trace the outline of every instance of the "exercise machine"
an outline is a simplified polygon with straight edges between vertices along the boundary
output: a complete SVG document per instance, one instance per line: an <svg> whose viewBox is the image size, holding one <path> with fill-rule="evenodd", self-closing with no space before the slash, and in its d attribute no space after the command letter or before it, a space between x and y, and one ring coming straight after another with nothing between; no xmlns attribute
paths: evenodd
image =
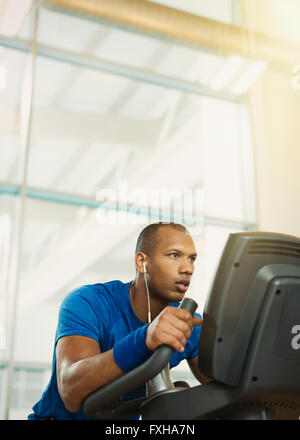
<svg viewBox="0 0 300 440"><path fill-rule="evenodd" d="M214 381L193 388L184 383L172 383L168 363L174 351L170 346L159 346L146 362L113 382L90 394L85 400L83 410L89 417L108 420L128 418L138 414L145 420L187 420L208 419L271 420L276 419L295 420L300 418L300 239L289 235L260 232L242 232L229 235L210 287L203 314L203 323L199 344L198 369ZM146 397L124 402L123 396L146 383ZM193 314L198 306L193 299L185 298L180 305Z"/></svg>

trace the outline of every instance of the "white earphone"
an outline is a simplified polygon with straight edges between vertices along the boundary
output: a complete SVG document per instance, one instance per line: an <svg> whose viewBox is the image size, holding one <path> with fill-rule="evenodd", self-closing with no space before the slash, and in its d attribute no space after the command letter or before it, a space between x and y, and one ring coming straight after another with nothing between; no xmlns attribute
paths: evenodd
<svg viewBox="0 0 300 440"><path fill-rule="evenodd" d="M145 284L147 293L148 311L148 321L150 324L152 320L151 317L150 300L150 298L148 286L146 274L147 272L146 266L144 261L143 263L144 275Z"/></svg>

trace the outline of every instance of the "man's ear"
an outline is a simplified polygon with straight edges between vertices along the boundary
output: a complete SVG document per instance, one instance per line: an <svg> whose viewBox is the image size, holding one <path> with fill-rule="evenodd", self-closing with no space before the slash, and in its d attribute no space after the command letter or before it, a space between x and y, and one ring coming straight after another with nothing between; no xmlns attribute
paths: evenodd
<svg viewBox="0 0 300 440"><path fill-rule="evenodd" d="M138 273L144 274L144 272L147 272L147 263L148 265L147 255L141 252L138 252L135 256L135 261L136 269L140 272ZM145 269L146 267L146 271Z"/></svg>

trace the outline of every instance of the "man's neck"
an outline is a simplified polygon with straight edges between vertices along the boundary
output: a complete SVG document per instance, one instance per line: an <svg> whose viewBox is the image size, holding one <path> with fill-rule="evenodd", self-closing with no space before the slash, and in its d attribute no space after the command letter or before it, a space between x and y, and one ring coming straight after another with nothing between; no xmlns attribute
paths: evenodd
<svg viewBox="0 0 300 440"><path fill-rule="evenodd" d="M129 290L129 294L132 307L134 311L137 316L142 322L147 323L148 321L148 307L147 292L144 279L139 275L138 275L131 285ZM149 288L151 319L152 322L158 315L168 304L167 302L162 302L158 299L151 296L151 290Z"/></svg>

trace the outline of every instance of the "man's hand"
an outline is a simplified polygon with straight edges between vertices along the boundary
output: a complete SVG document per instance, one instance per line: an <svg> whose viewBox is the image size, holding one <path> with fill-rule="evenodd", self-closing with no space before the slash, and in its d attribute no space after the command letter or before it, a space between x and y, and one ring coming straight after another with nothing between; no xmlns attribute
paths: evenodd
<svg viewBox="0 0 300 440"><path fill-rule="evenodd" d="M182 352L187 341L191 337L192 328L195 326L199 326L202 324L202 320L196 316L192 316L188 311L179 308L168 306L157 316L149 326L147 330L146 340L146 344L149 349L153 351L160 345L169 345L177 351Z"/></svg>

